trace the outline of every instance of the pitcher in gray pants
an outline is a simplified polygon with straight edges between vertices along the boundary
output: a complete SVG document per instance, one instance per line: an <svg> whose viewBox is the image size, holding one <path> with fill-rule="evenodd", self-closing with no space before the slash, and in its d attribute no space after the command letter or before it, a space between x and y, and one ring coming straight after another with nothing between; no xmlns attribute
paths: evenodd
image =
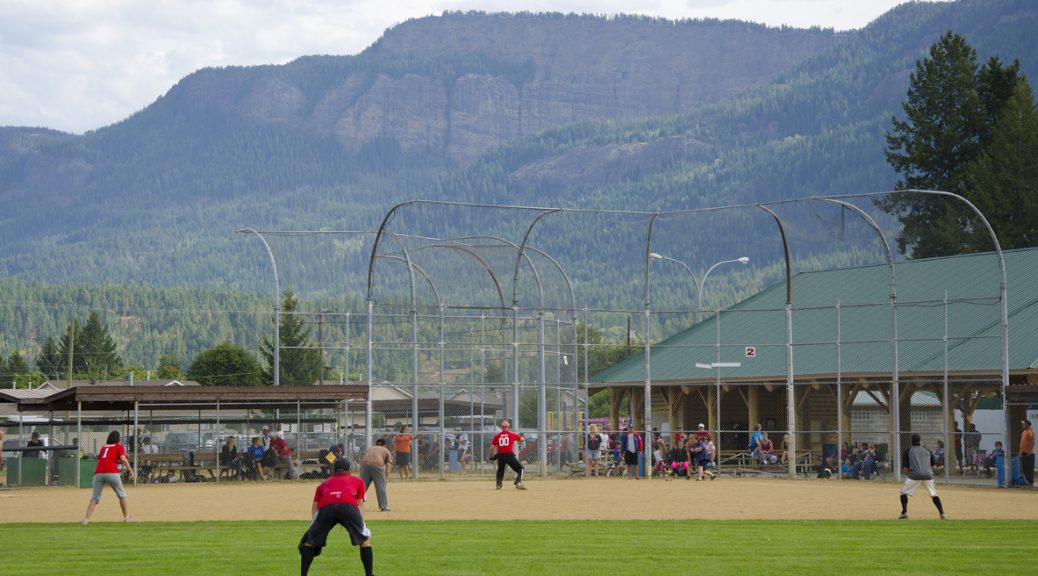
<svg viewBox="0 0 1038 576"><path fill-rule="evenodd" d="M364 482L366 491L374 481L376 494L380 511L389 512L388 497L386 489L388 477L391 471L392 463L392 456L390 452L385 446L385 440L380 438L376 442L374 446L369 446L361 460L361 469L358 477Z"/></svg>

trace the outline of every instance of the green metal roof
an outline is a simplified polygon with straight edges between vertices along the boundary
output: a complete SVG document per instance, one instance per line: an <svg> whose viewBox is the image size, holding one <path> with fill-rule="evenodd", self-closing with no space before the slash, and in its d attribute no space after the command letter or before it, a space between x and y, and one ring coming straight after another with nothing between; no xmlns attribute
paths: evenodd
<svg viewBox="0 0 1038 576"><path fill-rule="evenodd" d="M948 371L961 374L985 374L996 379L1001 369L999 274L998 259L992 252L959 256L905 261L894 264L899 371L902 375L914 373L942 373L945 367L945 316L947 311ZM793 370L797 378L824 377L837 374L881 377L892 372L892 320L890 268L885 264L795 274L792 280ZM651 379L656 382L703 380L716 378L712 370L697 368L695 363L740 362L740 367L721 368L723 380L786 380L786 291L784 282L774 285L720 313L720 329L714 316L651 347ZM1009 321L1009 359L1011 372L1038 369L1038 249L1005 251ZM636 383L645 381L644 353L639 353L594 376L593 383ZM755 358L746 356L746 347L756 348ZM840 323L837 334L837 303Z"/></svg>

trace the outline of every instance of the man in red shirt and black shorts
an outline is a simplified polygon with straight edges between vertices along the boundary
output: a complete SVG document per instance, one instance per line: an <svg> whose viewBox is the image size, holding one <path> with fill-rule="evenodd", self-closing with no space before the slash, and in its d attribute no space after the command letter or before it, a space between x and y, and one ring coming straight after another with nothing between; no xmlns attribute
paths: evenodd
<svg viewBox="0 0 1038 576"><path fill-rule="evenodd" d="M519 434L510 431L510 423L506 420L501 423L501 432L494 436L491 447L491 459L497 459L496 488L501 490L503 481L505 466L509 466L517 474L514 484L516 489L522 490L526 489L523 483L524 468L516 456L514 449L516 443L525 441L524 437Z"/></svg>
<svg viewBox="0 0 1038 576"><path fill-rule="evenodd" d="M301 576L306 576L314 558L319 555L326 544L328 533L337 525L343 526L349 534L352 545L360 547L360 555L366 576L372 576L373 556L370 540L371 533L365 526L362 513L365 496L365 485L359 478L350 474L350 462L345 458L339 458L333 464L334 475L320 484L316 490L312 506L313 521L301 540L298 548L301 555Z"/></svg>

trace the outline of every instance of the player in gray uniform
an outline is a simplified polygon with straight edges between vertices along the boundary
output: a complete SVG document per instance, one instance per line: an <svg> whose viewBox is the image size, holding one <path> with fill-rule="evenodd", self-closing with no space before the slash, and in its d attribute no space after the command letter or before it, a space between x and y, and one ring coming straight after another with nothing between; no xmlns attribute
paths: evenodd
<svg viewBox="0 0 1038 576"><path fill-rule="evenodd" d="M902 509L899 519L908 519L907 507L908 503L908 497L914 495L916 489L921 483L926 487L937 509L942 520L946 519L940 499L937 494L934 483L932 469L936 462L934 456L928 449L921 446L921 439L919 433L912 433L911 438L911 447L904 452L902 460L904 471L907 477L900 491L900 500Z"/></svg>

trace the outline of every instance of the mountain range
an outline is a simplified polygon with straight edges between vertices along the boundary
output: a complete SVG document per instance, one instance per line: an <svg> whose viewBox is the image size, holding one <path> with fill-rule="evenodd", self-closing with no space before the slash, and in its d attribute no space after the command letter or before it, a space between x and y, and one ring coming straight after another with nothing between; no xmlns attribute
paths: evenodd
<svg viewBox="0 0 1038 576"><path fill-rule="evenodd" d="M964 35L982 58L1020 59L1023 74L1038 78L1038 3L1027 0L961 0L953 2L903 4L859 30L777 28L737 21L699 20L676 21L636 16L465 12L410 20L391 29L365 51L353 56L307 55L285 65L202 69L184 78L152 104L120 122L76 136L42 128L0 127L0 279L53 284L114 284L256 291L269 290L265 254L235 230L372 230L392 204L411 199L615 209L682 209L841 192L890 190L896 178L883 158L884 133L899 110L916 62L942 33L950 29ZM366 255L363 242L341 237L317 250L308 241L285 239L275 246L289 287L301 294L340 294L361 288ZM593 277L599 271L575 269L576 279Z"/></svg>

